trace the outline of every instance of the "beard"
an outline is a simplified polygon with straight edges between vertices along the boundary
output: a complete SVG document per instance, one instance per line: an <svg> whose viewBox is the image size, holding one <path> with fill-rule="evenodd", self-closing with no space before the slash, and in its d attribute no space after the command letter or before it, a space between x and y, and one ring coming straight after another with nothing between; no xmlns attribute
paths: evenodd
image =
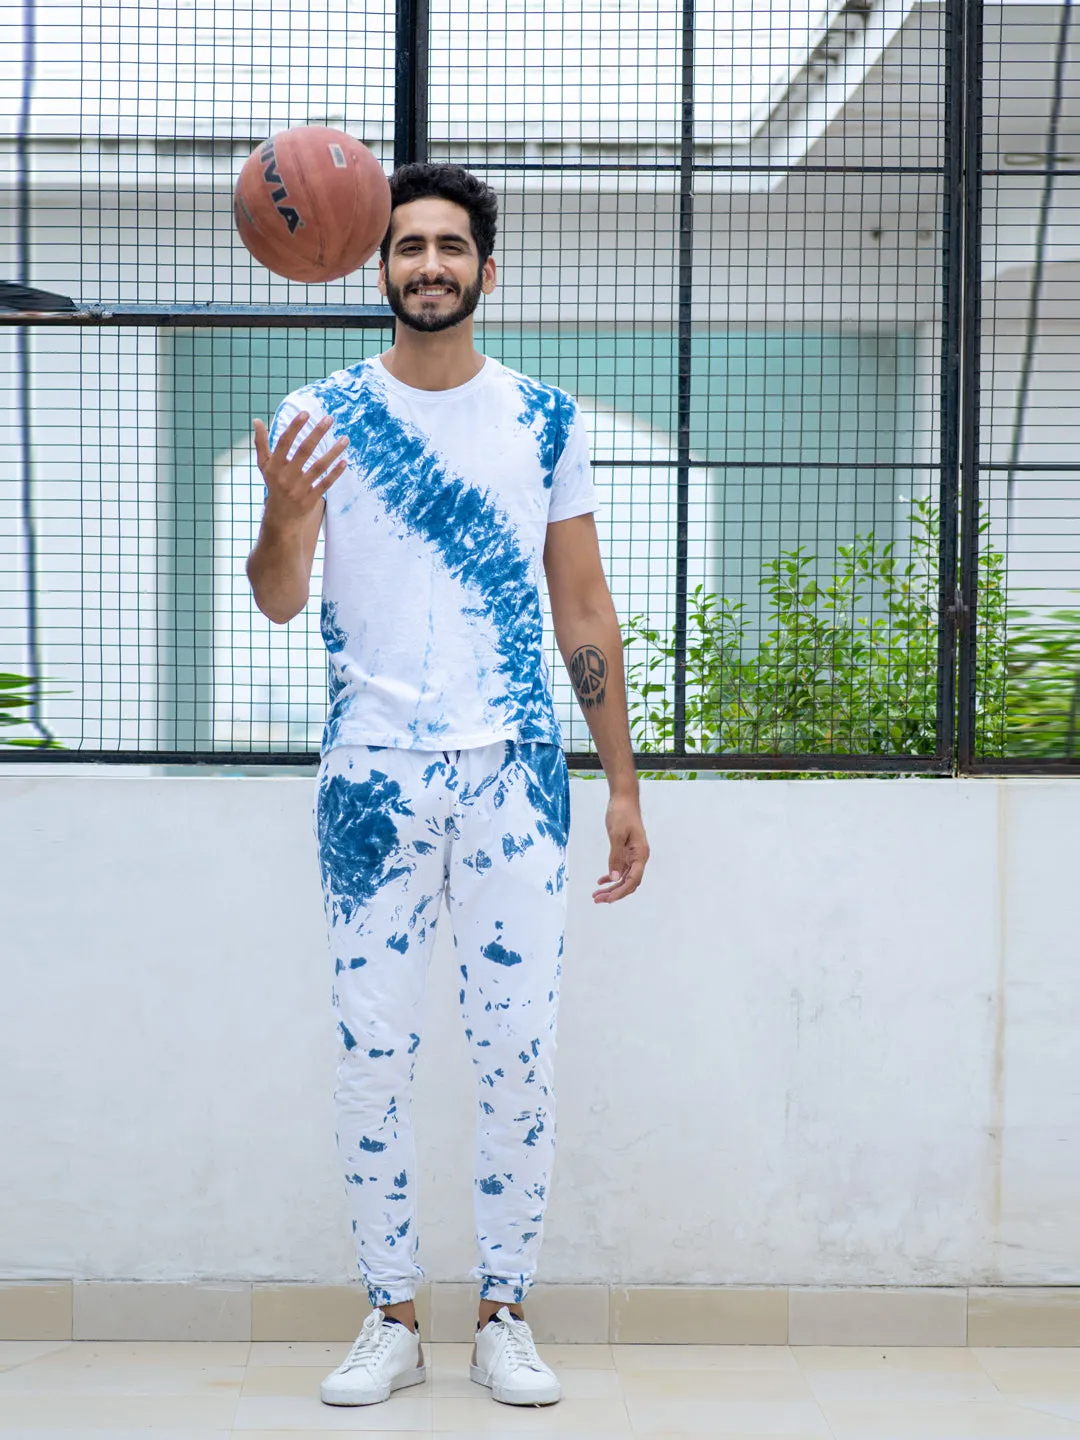
<svg viewBox="0 0 1080 1440"><path fill-rule="evenodd" d="M481 297L482 275L478 274L475 283L458 292L458 304L450 311L441 314L432 307L430 313L410 313L405 306L406 296L419 286L410 286L404 292L386 276L387 299L394 316L410 329L423 333L433 333L445 330L457 325L474 313ZM458 289L453 281L445 280L437 282Z"/></svg>

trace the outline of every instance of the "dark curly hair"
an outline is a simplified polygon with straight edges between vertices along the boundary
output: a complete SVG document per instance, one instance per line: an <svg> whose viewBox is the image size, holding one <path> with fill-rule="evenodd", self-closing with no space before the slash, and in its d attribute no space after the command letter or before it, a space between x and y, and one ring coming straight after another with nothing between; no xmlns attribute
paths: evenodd
<svg viewBox="0 0 1080 1440"><path fill-rule="evenodd" d="M392 209L419 199L434 197L445 199L461 206L469 213L472 236L478 250L481 266L493 252L497 230L498 202L495 192L483 181L459 166L422 163L409 163L399 167L390 178ZM389 255L391 223L379 249L385 264Z"/></svg>

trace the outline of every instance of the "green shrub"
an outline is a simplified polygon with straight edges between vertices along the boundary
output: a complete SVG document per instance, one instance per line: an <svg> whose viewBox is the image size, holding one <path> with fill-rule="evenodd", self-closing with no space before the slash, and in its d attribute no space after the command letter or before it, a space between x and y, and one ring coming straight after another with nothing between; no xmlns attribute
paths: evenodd
<svg viewBox="0 0 1080 1440"><path fill-rule="evenodd" d="M18 727L30 724L30 711L34 703L34 680L30 677L8 672L0 672L0 745L42 748L59 748L59 743L55 739L38 735L28 736L9 736L4 732L10 727Z"/></svg>
<svg viewBox="0 0 1080 1440"><path fill-rule="evenodd" d="M930 500L913 503L910 551L898 560L894 542L880 544L872 532L839 549L830 568L799 546L765 563L760 583L767 599L759 630L753 636L744 604L695 588L687 611L686 730L688 751L754 754L933 755L936 745L938 515ZM1041 619L1006 606L1004 556L987 540L988 524L984 521L977 618L977 731L981 757L1076 754L1080 698L1080 611L1061 611ZM637 615L628 624L627 643L640 655L627 666L631 729L639 751L670 750L674 739L674 642Z"/></svg>

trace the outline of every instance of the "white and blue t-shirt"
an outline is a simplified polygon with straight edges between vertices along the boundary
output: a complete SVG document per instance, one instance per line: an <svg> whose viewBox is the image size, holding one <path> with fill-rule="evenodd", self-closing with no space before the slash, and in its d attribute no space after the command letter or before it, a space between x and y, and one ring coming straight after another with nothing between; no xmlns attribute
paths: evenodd
<svg viewBox="0 0 1080 1440"><path fill-rule="evenodd" d="M489 358L469 382L449 390L427 391L402 384L374 357L288 395L274 416L271 444L300 410L309 412L312 426L327 415L335 422L319 450L348 437L347 469L327 493L321 629L329 654L329 711L321 748L360 744L427 750L476 748L503 739L561 744L543 646L540 582L547 524L596 510L586 433L578 407L566 392L527 378Z"/></svg>

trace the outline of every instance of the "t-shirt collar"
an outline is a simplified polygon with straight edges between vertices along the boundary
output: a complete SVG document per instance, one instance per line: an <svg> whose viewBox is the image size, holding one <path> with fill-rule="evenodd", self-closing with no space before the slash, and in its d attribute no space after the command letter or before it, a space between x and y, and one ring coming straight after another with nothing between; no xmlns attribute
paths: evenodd
<svg viewBox="0 0 1080 1440"><path fill-rule="evenodd" d="M375 374L390 390L420 403L459 399L485 384L495 368L495 363L488 357L483 357L484 362L479 371L464 384L446 389L432 390L413 387L402 382L390 373L379 356L374 356L371 362Z"/></svg>

